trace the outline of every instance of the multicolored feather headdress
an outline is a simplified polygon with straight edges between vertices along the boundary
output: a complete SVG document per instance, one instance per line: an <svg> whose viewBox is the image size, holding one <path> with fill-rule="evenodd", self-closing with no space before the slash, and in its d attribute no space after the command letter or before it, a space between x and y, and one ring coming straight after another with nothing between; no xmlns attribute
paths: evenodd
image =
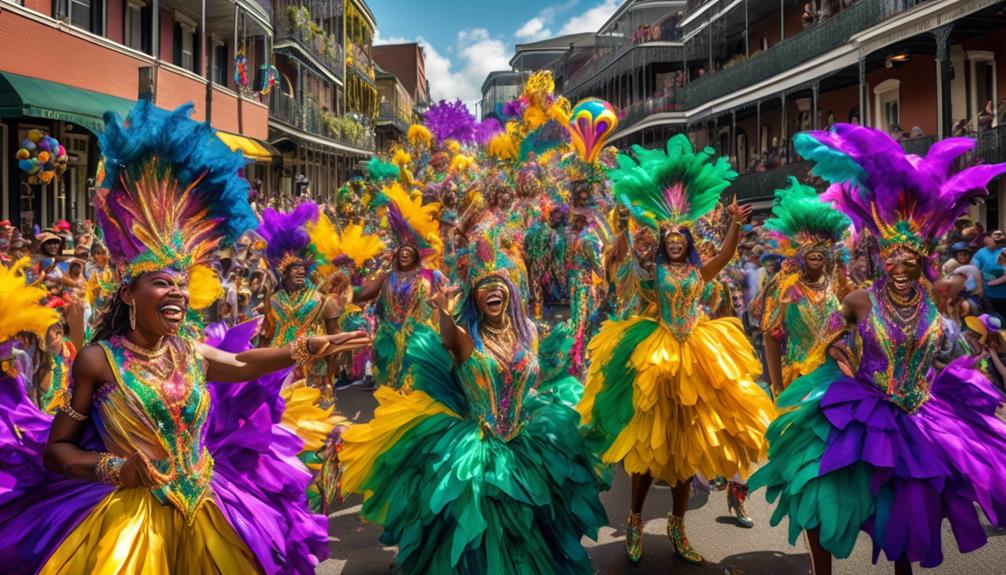
<svg viewBox="0 0 1006 575"><path fill-rule="evenodd" d="M267 207L263 212L261 224L258 231L266 243L265 255L271 267L282 275L289 266L294 264L307 266L309 273L314 263L309 246L311 241L307 228L308 224L315 222L319 216L319 207L312 201L305 201L286 214Z"/></svg>
<svg viewBox="0 0 1006 575"><path fill-rule="evenodd" d="M790 177L790 188L775 190L775 199L772 211L773 216L765 221L764 226L778 241L778 253L784 257L791 258L808 251L820 250L830 255L834 248L842 242L843 237L850 229L852 222L846 215L835 209L828 203L821 200L813 187L801 184L796 178Z"/></svg>
<svg viewBox="0 0 1006 575"><path fill-rule="evenodd" d="M316 260L320 262L319 271L322 275L329 275L338 267L350 265L360 268L366 261L379 255L386 248L378 236L364 233L364 226L350 222L340 233L325 213L321 213L316 221L307 225L307 230L310 237L311 247L316 255Z"/></svg>
<svg viewBox="0 0 1006 575"><path fill-rule="evenodd" d="M439 214L440 204L435 202L423 205L421 194L410 195L400 184L396 183L382 189L383 201L388 207L388 222L394 237L399 246L412 246L418 250L422 258L434 257L442 252L442 242L439 232Z"/></svg>
<svg viewBox="0 0 1006 575"><path fill-rule="evenodd" d="M667 141L666 150L649 150L634 145L635 159L623 153L617 156L618 168L608 171L616 199L624 204L638 222L655 230L666 227L689 226L716 206L722 192L737 175L724 157L713 159L714 151L708 147L696 153L685 135L679 134Z"/></svg>
<svg viewBox="0 0 1006 575"><path fill-rule="evenodd" d="M212 294L221 292L219 277L207 265L213 252L256 226L257 220L248 202L249 185L239 174L245 163L241 155L233 152L217 137L210 125L189 120L193 107L190 103L171 112L158 109L148 101L140 100L123 123L114 112L105 114L105 131L99 138L104 158L105 176L95 198L96 217L110 256L120 270L123 281L127 282L146 272L172 269L189 275L190 305L195 308L212 303Z"/></svg>
<svg viewBox="0 0 1006 575"><path fill-rule="evenodd" d="M1006 171L1006 164L979 165L951 174L956 159L974 147L974 140L967 138L949 138L935 143L924 157L906 154L897 142L880 130L848 124L836 124L831 130L800 133L793 138L798 154L816 163L812 172L833 184L822 197L851 218L858 231L867 229L878 238L882 258L901 247L927 257L933 252L938 240L967 210L973 198L987 195L986 187L989 181Z"/></svg>

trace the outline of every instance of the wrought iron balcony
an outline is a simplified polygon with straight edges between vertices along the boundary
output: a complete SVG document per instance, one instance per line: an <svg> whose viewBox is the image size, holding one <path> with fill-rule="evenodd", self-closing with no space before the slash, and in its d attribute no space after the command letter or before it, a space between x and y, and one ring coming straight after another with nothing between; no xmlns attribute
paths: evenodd
<svg viewBox="0 0 1006 575"><path fill-rule="evenodd" d="M412 120L412 109L404 109L393 102L381 102L379 107L378 124L391 124L403 133L407 132Z"/></svg>
<svg viewBox="0 0 1006 575"><path fill-rule="evenodd" d="M810 170L812 166L811 162L800 161L787 164L774 169L761 172L751 172L743 174L737 177L725 193L728 198L735 193L739 201L750 202L772 200L776 189L786 188L789 184L788 177L795 177L800 181L806 183L811 179Z"/></svg>
<svg viewBox="0 0 1006 575"><path fill-rule="evenodd" d="M373 61L367 52L361 47L354 43L347 43L347 58L346 56L347 65L358 72L372 83L374 82L375 73Z"/></svg>
<svg viewBox="0 0 1006 575"><path fill-rule="evenodd" d="M306 7L294 6L288 6L278 17L274 18L275 36L275 44L280 45L286 42L291 42L305 53L311 56L328 72L341 80L344 76L344 69L343 65L344 55L343 48L336 35L327 33L314 23L309 12Z"/></svg>
<svg viewBox="0 0 1006 575"><path fill-rule="evenodd" d="M883 19L882 0L861 0L860 2L810 28L744 60L731 67L695 79L678 91L680 107L687 109L712 101L775 76L847 43L852 35L878 23Z"/></svg>
<svg viewBox="0 0 1006 575"><path fill-rule="evenodd" d="M279 91L273 90L270 100L270 117L299 130L349 146L366 150L375 150L374 134L372 127L333 114L325 110L318 104L308 99L301 103L294 98Z"/></svg>
<svg viewBox="0 0 1006 575"><path fill-rule="evenodd" d="M985 163L999 163L1006 162L1006 126L999 126L999 127L988 129L978 134L975 153L978 158Z"/></svg>
<svg viewBox="0 0 1006 575"><path fill-rule="evenodd" d="M650 63L659 62L678 61L682 59L683 46L669 43L680 41L680 37L676 32L666 40L635 42L627 40L615 45L591 62L582 66L571 74L566 82L564 90L569 93L589 91L593 87L619 74L628 73Z"/></svg>

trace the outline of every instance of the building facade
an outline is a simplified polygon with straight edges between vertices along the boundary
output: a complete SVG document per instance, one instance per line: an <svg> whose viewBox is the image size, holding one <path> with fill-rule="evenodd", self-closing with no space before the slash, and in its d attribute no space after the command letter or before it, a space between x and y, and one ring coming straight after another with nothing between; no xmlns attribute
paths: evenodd
<svg viewBox="0 0 1006 575"><path fill-rule="evenodd" d="M775 188L784 186L791 175L807 180L809 166L795 155L790 145L792 135L801 130L822 129L836 122L860 123L888 131L913 153L924 154L935 140L953 135L970 135L977 139L977 150L967 161L1006 162L1006 40L1006 2L987 0L821 0L794 3L771 0L627 0L597 33L593 46L572 47L551 67L563 92L573 101L591 95L609 100L621 111L622 121L611 142L625 149L632 144L657 145L676 133L687 133L696 145L710 145L729 158L741 174L733 186L741 198L767 205ZM1001 178L991 186L992 196L973 214L991 227L1006 226L1006 185Z"/></svg>
<svg viewBox="0 0 1006 575"><path fill-rule="evenodd" d="M395 144L403 142L405 138L409 127L417 118L414 101L407 87L399 80L397 76L378 67L376 73L376 79L379 95L379 114L376 122L375 133L377 149L381 151L386 151Z"/></svg>
<svg viewBox="0 0 1006 575"><path fill-rule="evenodd" d="M348 6L341 0L273 0L275 31L275 65L278 72L277 85L270 97L269 140L281 155L281 164L267 187L270 194L305 194L322 201L334 200L337 190L359 163L374 153L373 125L371 119L351 112L347 106L350 83L347 76L354 47L346 38Z"/></svg>
<svg viewBox="0 0 1006 575"><path fill-rule="evenodd" d="M242 149L253 162L246 171L250 179L268 178L274 158L268 144L268 106L256 71L272 58L272 6L252 0L177 0L169 6L156 0L26 0L19 2L0 0L0 36L5 40L0 59L0 219L9 219L27 233L34 225L45 227L60 219L81 220L93 217L92 203L99 152L96 136L103 126L102 113L111 110L125 116L138 98L149 98L159 107L172 109L190 101L194 107L194 118L211 123L233 149ZM67 172L45 185L31 183L18 166L15 154L32 130L42 130L58 140L68 152ZM239 63L245 74L236 74Z"/></svg>
<svg viewBox="0 0 1006 575"><path fill-rule="evenodd" d="M428 81L425 68L425 57L422 46L417 43L406 43L402 44L390 44L374 46L372 52L375 63L382 69L396 77L408 93L414 104L416 113L421 114L431 105L431 100Z"/></svg>

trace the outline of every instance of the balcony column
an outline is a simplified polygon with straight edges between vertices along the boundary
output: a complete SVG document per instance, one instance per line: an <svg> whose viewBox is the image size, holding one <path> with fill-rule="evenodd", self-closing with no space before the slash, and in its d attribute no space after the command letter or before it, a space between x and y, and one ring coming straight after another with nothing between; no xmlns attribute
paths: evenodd
<svg viewBox="0 0 1006 575"><path fill-rule="evenodd" d="M780 25L779 34L779 42L782 42L785 38L785 0L780 0L779 7L779 18Z"/></svg>
<svg viewBox="0 0 1006 575"><path fill-rule="evenodd" d="M819 130L818 113L819 82L815 82L812 86L812 119L811 126L812 130Z"/></svg>
<svg viewBox="0 0 1006 575"><path fill-rule="evenodd" d="M866 79L866 63L865 58L860 58L858 63L859 81L859 125L863 126L867 125L867 107L868 89Z"/></svg>
<svg viewBox="0 0 1006 575"><path fill-rule="evenodd" d="M750 56L749 47L749 19L748 0L744 0L744 13L745 21L744 34L744 38L745 56L748 57Z"/></svg>
<svg viewBox="0 0 1006 575"><path fill-rule="evenodd" d="M734 169L738 172L740 168L739 163L739 151L736 146L737 135L736 132L736 109L731 110L731 118L730 141L727 149L730 151L728 158L736 158Z"/></svg>
<svg viewBox="0 0 1006 575"><path fill-rule="evenodd" d="M160 58L160 32L159 28L160 24L159 11L159 0L152 0L151 31L151 53L155 60ZM155 80L155 91L156 89L156 78Z"/></svg>
<svg viewBox="0 0 1006 575"><path fill-rule="evenodd" d="M789 155L788 152L788 117L786 107L786 96L784 92L780 97L781 101L781 121L779 146L784 150L784 157L788 160Z"/></svg>
<svg viewBox="0 0 1006 575"><path fill-rule="evenodd" d="M707 25L709 33L708 36L708 53L707 74L713 72L713 22L710 20Z"/></svg>
<svg viewBox="0 0 1006 575"><path fill-rule="evenodd" d="M757 153L760 157L763 153L762 144L761 146L762 137L761 139L762 132L761 111L760 100L756 102L756 147Z"/></svg>
<svg viewBox="0 0 1006 575"><path fill-rule="evenodd" d="M949 55L949 45L950 37L954 24L948 24L938 28L933 32L936 42L936 55L939 68L938 84L939 88L939 134L941 138L948 137L952 131L951 67L951 63Z"/></svg>

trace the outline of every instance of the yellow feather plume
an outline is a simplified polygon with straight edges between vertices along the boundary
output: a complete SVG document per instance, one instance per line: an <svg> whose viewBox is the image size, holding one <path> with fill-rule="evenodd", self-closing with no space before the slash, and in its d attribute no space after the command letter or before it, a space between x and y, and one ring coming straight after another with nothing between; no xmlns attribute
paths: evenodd
<svg viewBox="0 0 1006 575"><path fill-rule="evenodd" d="M0 342L8 340L22 332L30 332L44 338L46 332L50 326L59 321L59 313L54 309L44 306L39 302L48 295L44 288L33 286L26 286L24 274L24 270L30 266L29 258L23 258L8 268L0 264L0 310L3 310L0 322Z"/></svg>
<svg viewBox="0 0 1006 575"><path fill-rule="evenodd" d="M218 272L202 264L197 264L189 269L189 307L197 310L207 308L224 295L224 290Z"/></svg>
<svg viewBox="0 0 1006 575"><path fill-rule="evenodd" d="M451 160L450 171L456 174L467 172L475 165L475 159L471 156L463 154L458 154Z"/></svg>
<svg viewBox="0 0 1006 575"><path fill-rule="evenodd" d="M390 201L395 203L407 223L415 233L429 243L438 254L442 248L442 242L439 232L439 216L440 204L436 202L423 205L421 193L414 196L406 191L400 184L394 183L383 188L383 192L387 195Z"/></svg>
<svg viewBox="0 0 1006 575"><path fill-rule="evenodd" d="M403 149L397 149L393 155L391 163L401 168L406 167L412 162L411 156L408 152Z"/></svg>
<svg viewBox="0 0 1006 575"><path fill-rule="evenodd" d="M444 148L452 154L456 154L460 152L461 148L460 143L453 139L449 139L444 141Z"/></svg>
<svg viewBox="0 0 1006 575"><path fill-rule="evenodd" d="M412 124L407 131L407 138L410 145L417 146L422 145L426 147L430 146L433 140L433 136L429 129L422 125L418 124Z"/></svg>
<svg viewBox="0 0 1006 575"><path fill-rule="evenodd" d="M510 136L506 133L497 133L490 141L488 147L488 152L491 157L500 160L511 160L517 157L518 150Z"/></svg>
<svg viewBox="0 0 1006 575"><path fill-rule="evenodd" d="M319 272L323 275L327 275L335 271L332 262L342 257L346 257L352 260L356 266L360 266L365 262L381 253L386 248L377 235L364 233L364 226L355 223L347 224L340 234L326 214L322 213L316 222L308 224L307 228L313 247L322 257L323 261L319 267Z"/></svg>

